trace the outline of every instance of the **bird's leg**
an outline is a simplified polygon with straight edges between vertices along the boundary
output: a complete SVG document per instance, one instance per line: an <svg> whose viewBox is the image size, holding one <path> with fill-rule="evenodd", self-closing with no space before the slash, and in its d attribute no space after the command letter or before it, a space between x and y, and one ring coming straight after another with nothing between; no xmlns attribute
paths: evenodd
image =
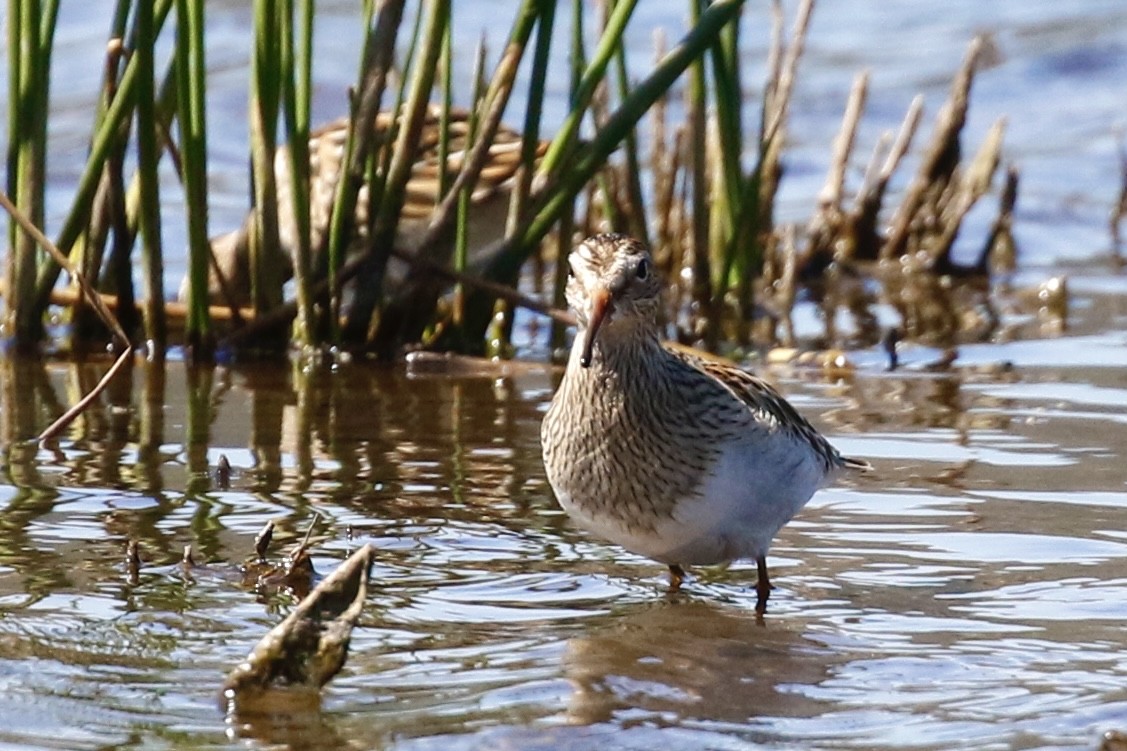
<svg viewBox="0 0 1127 751"><path fill-rule="evenodd" d="M679 591L685 575L684 569L679 564L671 564L668 566L670 573L670 583L669 592L674 593Z"/></svg>
<svg viewBox="0 0 1127 751"><path fill-rule="evenodd" d="M769 578L767 565L765 556L759 556L756 559L758 577L756 587L757 594L756 613L762 616L766 611L767 602L772 588Z"/></svg>

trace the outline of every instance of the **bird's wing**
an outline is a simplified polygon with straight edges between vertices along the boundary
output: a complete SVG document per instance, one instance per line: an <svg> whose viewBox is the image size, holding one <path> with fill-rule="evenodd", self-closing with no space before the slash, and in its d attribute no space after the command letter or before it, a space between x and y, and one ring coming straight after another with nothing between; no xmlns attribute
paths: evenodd
<svg viewBox="0 0 1127 751"><path fill-rule="evenodd" d="M769 423L772 428L786 431L809 444L823 460L828 468L840 467L858 469L869 469L870 465L863 460L844 457L769 383L729 362L710 356L703 356L687 348L676 346L666 346L667 350L691 367L709 376L722 385L751 411L756 420Z"/></svg>

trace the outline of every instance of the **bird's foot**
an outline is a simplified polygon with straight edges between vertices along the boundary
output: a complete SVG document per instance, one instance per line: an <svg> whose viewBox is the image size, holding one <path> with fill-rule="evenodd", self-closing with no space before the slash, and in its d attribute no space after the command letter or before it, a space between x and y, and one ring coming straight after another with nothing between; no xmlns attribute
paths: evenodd
<svg viewBox="0 0 1127 751"><path fill-rule="evenodd" d="M757 581L756 586L757 598L755 611L757 616L761 617L766 613L768 600L773 586L770 582L768 572L765 556L761 556L756 559L757 567Z"/></svg>
<svg viewBox="0 0 1127 751"><path fill-rule="evenodd" d="M669 565L670 577L669 588L668 592L672 594L679 592L685 576L685 571L680 565L674 564Z"/></svg>

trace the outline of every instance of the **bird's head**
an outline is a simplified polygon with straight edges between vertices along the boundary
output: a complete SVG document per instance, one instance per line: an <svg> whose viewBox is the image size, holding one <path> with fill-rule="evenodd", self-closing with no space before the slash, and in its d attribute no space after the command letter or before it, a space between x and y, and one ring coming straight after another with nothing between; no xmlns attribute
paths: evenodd
<svg viewBox="0 0 1127 751"><path fill-rule="evenodd" d="M585 240L573 250L569 257L570 275L567 287L567 299L578 318L582 340L581 366L586 367L590 365L596 340L609 329L631 326L654 326L663 287L649 251L641 242L622 234L599 234Z"/></svg>

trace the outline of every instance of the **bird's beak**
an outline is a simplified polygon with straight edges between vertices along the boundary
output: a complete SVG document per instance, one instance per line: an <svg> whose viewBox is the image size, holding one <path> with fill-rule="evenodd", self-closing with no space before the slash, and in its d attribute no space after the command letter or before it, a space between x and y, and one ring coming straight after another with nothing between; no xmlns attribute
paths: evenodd
<svg viewBox="0 0 1127 751"><path fill-rule="evenodd" d="M613 298L611 292L604 288L599 288L591 298L591 307L587 325L584 335L583 349L579 364L586 369L591 363L593 347L598 330L607 316L613 310Z"/></svg>

